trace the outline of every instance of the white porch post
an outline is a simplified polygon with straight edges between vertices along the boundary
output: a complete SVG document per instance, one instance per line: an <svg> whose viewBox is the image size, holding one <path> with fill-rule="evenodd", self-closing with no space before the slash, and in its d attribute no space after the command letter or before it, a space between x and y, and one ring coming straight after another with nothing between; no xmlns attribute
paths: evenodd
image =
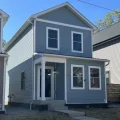
<svg viewBox="0 0 120 120"><path fill-rule="evenodd" d="M43 55L41 63L41 84L42 82L41 89L41 100L45 100L45 59Z"/></svg>

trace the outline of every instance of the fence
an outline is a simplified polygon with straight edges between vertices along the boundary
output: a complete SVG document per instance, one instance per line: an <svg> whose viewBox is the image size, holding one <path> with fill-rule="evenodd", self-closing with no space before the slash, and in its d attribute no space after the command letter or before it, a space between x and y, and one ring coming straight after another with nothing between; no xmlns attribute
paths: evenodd
<svg viewBox="0 0 120 120"><path fill-rule="evenodd" d="M110 84L108 85L107 86L107 98L109 102L120 102L120 85L118 84Z"/></svg>

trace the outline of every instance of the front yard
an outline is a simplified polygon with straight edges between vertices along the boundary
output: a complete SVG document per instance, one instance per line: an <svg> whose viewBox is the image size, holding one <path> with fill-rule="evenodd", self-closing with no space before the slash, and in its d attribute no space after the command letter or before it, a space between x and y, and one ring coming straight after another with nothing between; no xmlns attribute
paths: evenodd
<svg viewBox="0 0 120 120"><path fill-rule="evenodd" d="M35 111L31 111L26 109L20 108L16 108L12 109L9 109L7 114L3 115L0 115L0 120L73 120L72 118L67 115L61 113L46 111L41 112ZM71 109L74 110L84 112L86 113L86 116L100 119L101 120L120 120L120 108L107 108L109 109L105 108L107 109L97 108L87 108L89 109L85 108L87 109Z"/></svg>
<svg viewBox="0 0 120 120"><path fill-rule="evenodd" d="M86 113L86 117L87 116L100 119L101 120L120 120L120 108L108 108L104 109L100 108L90 108L88 109L75 109L73 110L80 111L84 111Z"/></svg>
<svg viewBox="0 0 120 120"><path fill-rule="evenodd" d="M34 114L33 113L29 114L25 113L27 114L22 113L20 114L12 114L0 115L0 120L74 120L72 118L64 114L53 112L49 112L47 111L45 112L46 111Z"/></svg>

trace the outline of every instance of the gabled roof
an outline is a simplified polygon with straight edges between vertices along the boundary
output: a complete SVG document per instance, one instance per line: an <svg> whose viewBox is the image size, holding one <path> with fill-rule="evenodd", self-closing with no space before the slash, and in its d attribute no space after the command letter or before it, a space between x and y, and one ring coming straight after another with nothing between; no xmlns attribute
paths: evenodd
<svg viewBox="0 0 120 120"><path fill-rule="evenodd" d="M98 45L102 43L104 43L112 39L115 40L112 38L118 37L116 36L120 36L120 22L117 23L101 31L94 34L93 34L92 38L93 36L93 44L94 46Z"/></svg>
<svg viewBox="0 0 120 120"><path fill-rule="evenodd" d="M94 30L98 28L93 24L84 16L70 4L67 2L64 3L59 5L51 8L38 13L31 16L22 26L17 32L11 39L10 41L9 39L9 41L5 47L4 49L6 52L7 49L14 41L22 32L23 31L27 28L26 27L30 25L32 23L29 21L32 21L37 18L37 17L48 13L63 7L66 7L72 11L76 16L82 20L89 26L90 26L90 28Z"/></svg>
<svg viewBox="0 0 120 120"><path fill-rule="evenodd" d="M93 30L98 28L92 23L84 16L76 9L69 3L67 2L64 3L59 5L46 10L33 15L34 18L36 18L40 16L51 12L58 9L66 6L69 10L71 10L79 19L80 17L80 21L81 19L89 26L91 26L89 27L93 29Z"/></svg>
<svg viewBox="0 0 120 120"><path fill-rule="evenodd" d="M9 15L2 10L0 8L0 17L4 18L3 19L3 24L4 26L7 21L9 17Z"/></svg>

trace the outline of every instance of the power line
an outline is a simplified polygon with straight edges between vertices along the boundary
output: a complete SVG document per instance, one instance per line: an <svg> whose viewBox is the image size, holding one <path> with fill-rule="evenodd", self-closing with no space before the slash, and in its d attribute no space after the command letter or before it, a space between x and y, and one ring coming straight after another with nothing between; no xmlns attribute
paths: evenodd
<svg viewBox="0 0 120 120"><path fill-rule="evenodd" d="M80 2L90 5L104 9L111 11L115 11L114 10L101 6L91 3L81 0L77 0Z"/></svg>

